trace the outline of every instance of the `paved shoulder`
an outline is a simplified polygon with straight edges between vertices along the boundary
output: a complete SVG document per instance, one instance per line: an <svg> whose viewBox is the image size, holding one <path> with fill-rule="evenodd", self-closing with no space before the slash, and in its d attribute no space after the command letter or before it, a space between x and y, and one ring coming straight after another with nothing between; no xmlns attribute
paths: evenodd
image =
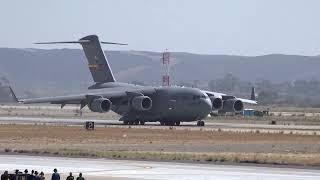
<svg viewBox="0 0 320 180"><path fill-rule="evenodd" d="M114 160L102 159L69 158L46 157L34 156L22 156L0 155L0 168L1 172L6 169L10 170L17 169L38 169L45 172L45 174L50 174L53 168L57 168L62 176L66 176L70 172L78 173L82 172L84 176L91 177L95 179L107 179L111 178L130 179L159 179L157 180L172 179L180 180L187 179L232 179L261 180L297 180L320 179L320 170L315 170L282 168L257 167L251 166L235 166L221 165L199 164L180 163L140 161Z"/></svg>

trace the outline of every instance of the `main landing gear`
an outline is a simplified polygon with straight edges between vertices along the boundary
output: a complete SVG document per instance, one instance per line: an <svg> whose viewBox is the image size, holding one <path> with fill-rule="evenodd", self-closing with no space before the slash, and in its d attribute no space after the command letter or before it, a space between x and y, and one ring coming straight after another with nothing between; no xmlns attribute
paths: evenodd
<svg viewBox="0 0 320 180"><path fill-rule="evenodd" d="M180 126L180 121L173 122L171 121L160 121L160 125L163 126Z"/></svg>
<svg viewBox="0 0 320 180"><path fill-rule="evenodd" d="M138 124L142 125L145 125L145 122L143 121L136 120L134 121L123 121L123 124L126 125L140 125Z"/></svg>
<svg viewBox="0 0 320 180"><path fill-rule="evenodd" d="M201 120L200 120L198 121L197 122L197 126L204 126L205 124L205 122Z"/></svg>

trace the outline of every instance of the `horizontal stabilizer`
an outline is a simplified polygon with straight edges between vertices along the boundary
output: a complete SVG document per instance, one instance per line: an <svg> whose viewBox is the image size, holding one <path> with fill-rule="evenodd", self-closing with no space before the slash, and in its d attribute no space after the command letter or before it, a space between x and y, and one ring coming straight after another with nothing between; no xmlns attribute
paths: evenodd
<svg viewBox="0 0 320 180"><path fill-rule="evenodd" d="M129 44L119 43L111 42L107 42L101 41L100 43L104 44L108 44L119 45L127 45Z"/></svg>
<svg viewBox="0 0 320 180"><path fill-rule="evenodd" d="M79 40L77 41L66 41L50 42L39 42L33 44L85 44L90 42L90 40ZM106 42L102 41L99 43L104 44L119 45L129 45L127 44L122 43L110 42Z"/></svg>
<svg viewBox="0 0 320 180"><path fill-rule="evenodd" d="M80 40L76 41L65 41L51 42L38 42L33 44L77 44L80 43L78 44L84 43L88 43L91 41L87 40Z"/></svg>

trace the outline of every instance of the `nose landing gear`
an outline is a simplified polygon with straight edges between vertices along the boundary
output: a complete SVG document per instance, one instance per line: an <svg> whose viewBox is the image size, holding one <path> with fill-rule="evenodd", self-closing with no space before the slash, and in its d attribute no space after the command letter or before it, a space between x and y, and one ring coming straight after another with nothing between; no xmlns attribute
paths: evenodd
<svg viewBox="0 0 320 180"><path fill-rule="evenodd" d="M204 126L205 124L205 122L201 120L200 120L197 122L197 126Z"/></svg>

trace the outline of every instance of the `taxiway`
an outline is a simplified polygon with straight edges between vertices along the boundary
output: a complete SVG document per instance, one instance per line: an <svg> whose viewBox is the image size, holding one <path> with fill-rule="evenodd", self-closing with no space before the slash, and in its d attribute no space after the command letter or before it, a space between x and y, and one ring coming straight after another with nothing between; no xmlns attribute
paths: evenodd
<svg viewBox="0 0 320 180"><path fill-rule="evenodd" d="M180 130L186 130L184 129L192 130L213 131L217 130L221 130L235 132L253 132L257 130L262 133L279 133L290 134L313 135L320 135L320 126L316 125L279 125L257 124L246 124L242 123L237 124L233 123L221 123L206 121L206 125L203 127L199 127L195 126L195 122L184 122L179 126L174 126L175 129ZM95 119L67 118L60 118L38 117L19 117L10 116L6 117L0 117L0 124L35 124L58 125L64 125L83 126L86 121L93 121L98 126L106 126L113 127L126 128L130 125L123 125L121 121L111 119L103 120L99 119ZM136 128L162 129L171 128L167 126L160 126L158 122L153 123L149 122L144 125L131 125L131 127Z"/></svg>

